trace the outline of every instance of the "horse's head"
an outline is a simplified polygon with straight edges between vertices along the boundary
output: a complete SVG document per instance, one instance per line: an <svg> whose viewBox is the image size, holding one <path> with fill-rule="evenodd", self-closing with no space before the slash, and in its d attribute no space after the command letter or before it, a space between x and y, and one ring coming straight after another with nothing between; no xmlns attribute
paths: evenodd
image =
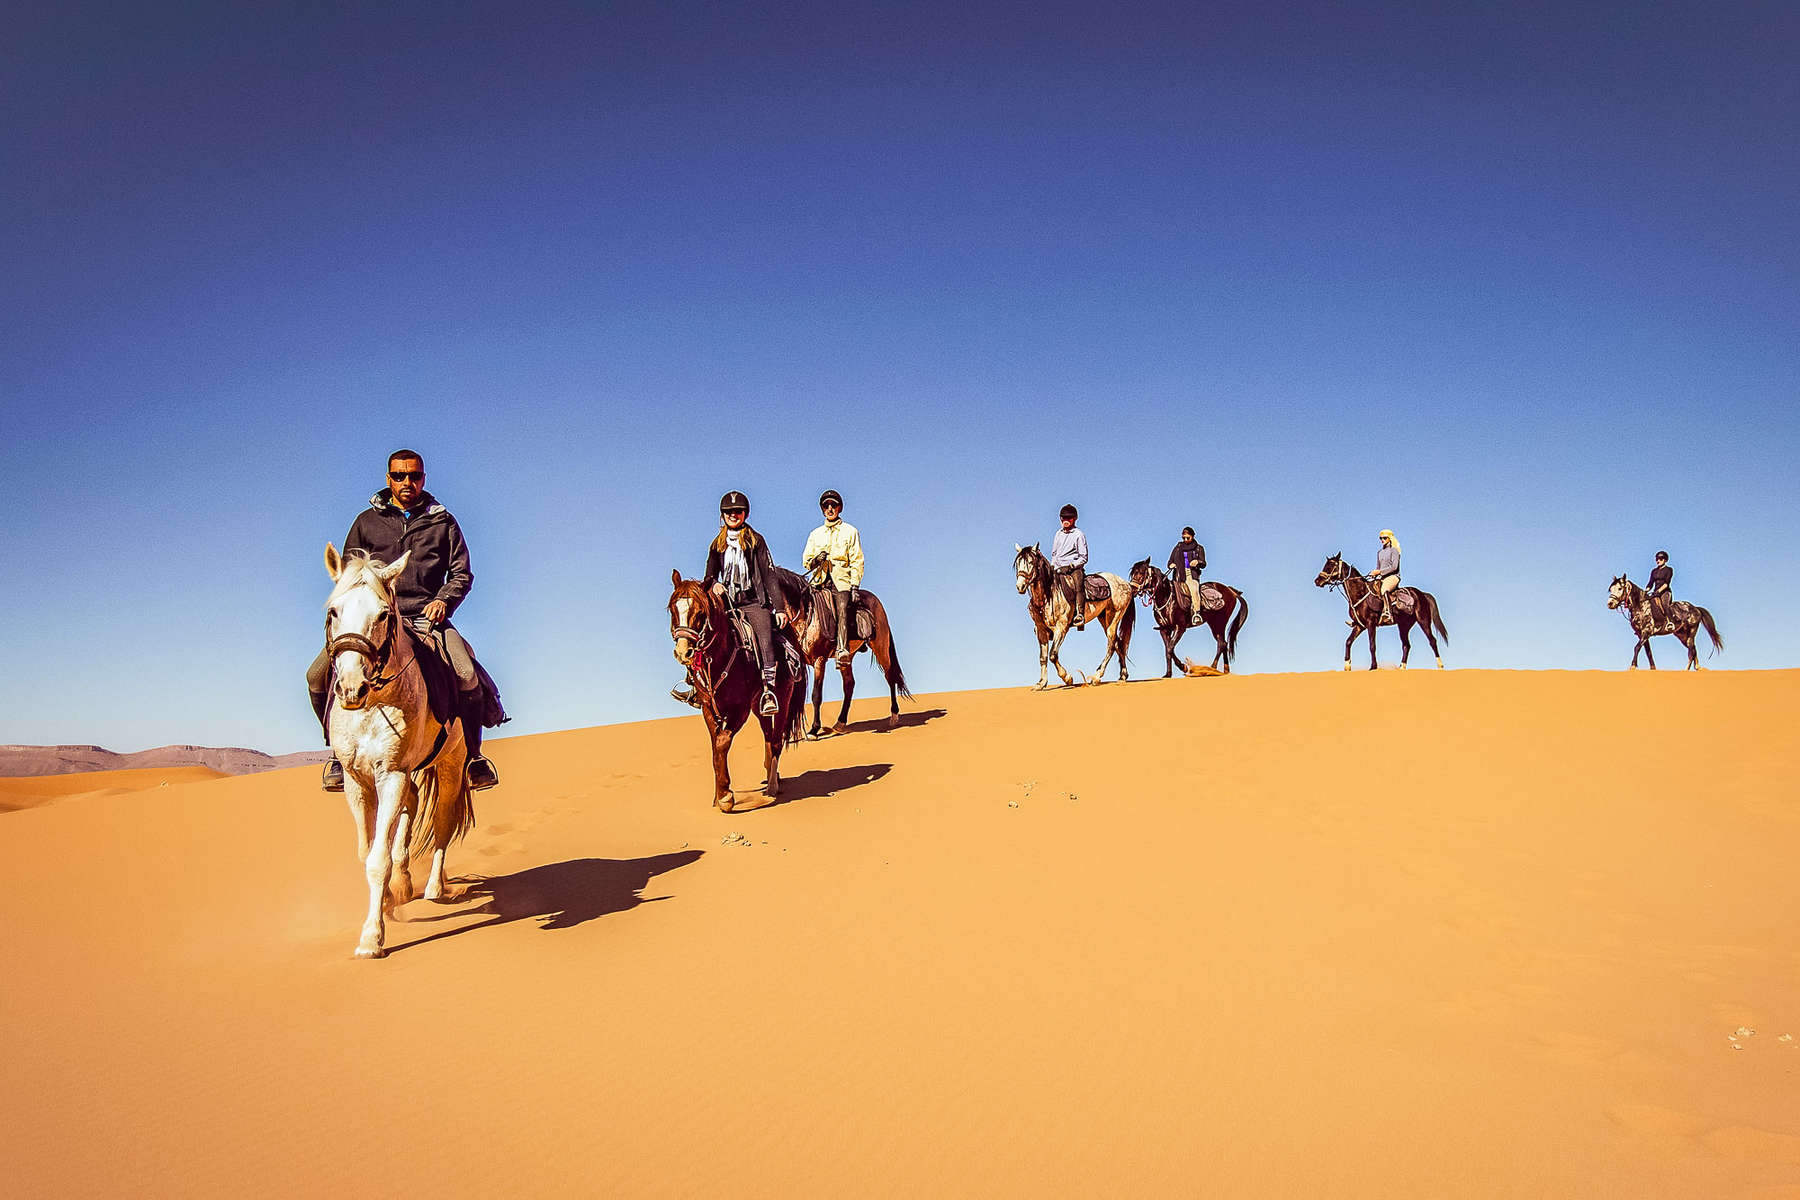
<svg viewBox="0 0 1800 1200"><path fill-rule="evenodd" d="M1608 609L1617 609L1629 603L1629 595L1632 585L1627 576L1621 575L1614 578L1609 588Z"/></svg>
<svg viewBox="0 0 1800 1200"><path fill-rule="evenodd" d="M1151 595L1160 584L1162 579L1162 573L1152 565L1150 557L1146 557L1132 565L1129 577L1129 583L1134 593L1144 598L1146 603L1150 603Z"/></svg>
<svg viewBox="0 0 1800 1200"><path fill-rule="evenodd" d="M1344 560L1344 552L1340 550L1325 561L1325 565L1319 568L1319 574L1313 577L1313 587L1336 587L1356 573Z"/></svg>
<svg viewBox="0 0 1800 1200"><path fill-rule="evenodd" d="M1027 594L1037 580L1043 568L1044 560L1038 543L1029 548L1015 545L1016 552L1014 561L1017 591L1021 594Z"/></svg>
<svg viewBox="0 0 1800 1200"><path fill-rule="evenodd" d="M333 657L335 698L342 709L355 710L365 706L371 689L390 681L381 674L392 654L400 620L392 585L407 563L411 551L405 552L393 564L383 564L358 551L341 556L334 545L327 543L324 563L335 585L328 599L325 631L328 653Z"/></svg>
<svg viewBox="0 0 1800 1200"><path fill-rule="evenodd" d="M692 665L696 654L710 639L716 606L711 593L699 580L683 579L676 568L672 573L673 590L668 605L675 658L684 667Z"/></svg>

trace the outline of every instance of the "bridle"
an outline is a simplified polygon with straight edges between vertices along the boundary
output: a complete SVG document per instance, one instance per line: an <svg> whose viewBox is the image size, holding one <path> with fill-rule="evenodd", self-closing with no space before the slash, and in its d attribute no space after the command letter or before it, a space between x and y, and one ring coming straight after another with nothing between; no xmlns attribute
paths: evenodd
<svg viewBox="0 0 1800 1200"><path fill-rule="evenodd" d="M326 649L328 656L335 659L339 654L348 652L360 655L368 662L371 671L366 680L371 689L377 689L395 681L404 670L388 675L383 673L392 658L397 639L397 624L393 619L393 611L391 607L382 610L377 622L385 622L388 634L379 645L371 638L359 633L351 632L337 634L329 639ZM353 586L369 586L366 579Z"/></svg>
<svg viewBox="0 0 1800 1200"><path fill-rule="evenodd" d="M685 665L693 676L700 699L708 708L717 713L717 692L729 676L731 665L729 658L717 680L713 679L713 665L710 653L719 634L712 618L713 606L710 597L703 592L693 603L694 608L704 613L705 619L694 624L671 624L671 637L675 642L685 637L695 646L692 658Z"/></svg>

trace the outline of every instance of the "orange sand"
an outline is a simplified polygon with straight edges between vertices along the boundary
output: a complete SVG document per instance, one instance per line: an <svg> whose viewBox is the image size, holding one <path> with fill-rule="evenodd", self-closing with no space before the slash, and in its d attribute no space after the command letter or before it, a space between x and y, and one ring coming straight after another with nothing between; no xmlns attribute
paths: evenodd
<svg viewBox="0 0 1800 1200"><path fill-rule="evenodd" d="M200 765L127 769L40 776L0 777L0 811L34 807L45 804L97 795L112 795L224 778L224 773Z"/></svg>
<svg viewBox="0 0 1800 1200"><path fill-rule="evenodd" d="M789 751L790 800L749 814L715 814L698 717L491 742L506 784L479 797L480 827L452 856L452 874L479 877L458 904L407 906L385 962L351 960L363 893L349 817L306 767L0 815L1 1124L9 1195L426 1196L1800 1196L1800 803L1794 799L1800 673L1528 673L1418 671L1158 681L1038 695L1020 689L922 698L901 730L856 732ZM758 754L748 740L735 757L740 787L754 785Z"/></svg>

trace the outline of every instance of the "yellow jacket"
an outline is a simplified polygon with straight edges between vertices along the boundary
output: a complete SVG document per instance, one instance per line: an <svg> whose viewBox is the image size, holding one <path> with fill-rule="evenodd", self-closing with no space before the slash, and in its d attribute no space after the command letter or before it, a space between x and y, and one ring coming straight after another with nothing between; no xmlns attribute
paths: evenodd
<svg viewBox="0 0 1800 1200"><path fill-rule="evenodd" d="M854 526L841 519L818 526L809 536L802 557L802 563L815 585L823 585L828 575L840 589L859 587L864 571L864 557L858 532ZM809 565L822 550L827 554L827 561L823 570L812 570Z"/></svg>

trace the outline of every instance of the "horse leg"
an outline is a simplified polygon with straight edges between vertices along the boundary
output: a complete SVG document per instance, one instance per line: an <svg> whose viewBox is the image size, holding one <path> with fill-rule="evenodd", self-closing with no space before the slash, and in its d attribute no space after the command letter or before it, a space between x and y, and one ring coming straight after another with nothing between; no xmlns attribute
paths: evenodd
<svg viewBox="0 0 1800 1200"><path fill-rule="evenodd" d="M387 891L391 911L411 901L414 895L410 869L409 838L414 814L403 810L398 816L395 823L390 850L390 871Z"/></svg>
<svg viewBox="0 0 1800 1200"><path fill-rule="evenodd" d="M763 794L771 799L779 796L779 758L783 741L779 729L774 726L780 719L779 713L775 719L764 718L762 722L762 728L765 744L765 782Z"/></svg>
<svg viewBox="0 0 1800 1200"><path fill-rule="evenodd" d="M1402 645L1402 659L1398 669L1405 670L1407 666L1410 650L1410 636L1412 620L1396 621L1397 627Z"/></svg>
<svg viewBox="0 0 1800 1200"><path fill-rule="evenodd" d="M372 789L368 788L354 775L345 771L345 794L349 809L356 826L357 844L357 861L366 860L373 840L376 809L376 803Z"/></svg>
<svg viewBox="0 0 1800 1200"><path fill-rule="evenodd" d="M1697 629L1680 636L1688 652L1688 664L1687 669L1699 671L1697 657Z"/></svg>
<svg viewBox="0 0 1800 1200"><path fill-rule="evenodd" d="M735 731L722 719L710 729L712 752L712 762L715 780L714 806L724 812L731 813L733 802L727 760L728 753Z"/></svg>
<svg viewBox="0 0 1800 1200"><path fill-rule="evenodd" d="M1354 626L1346 640L1344 651L1344 657L1343 670L1347 672L1352 670L1351 654L1355 642L1361 634L1362 630Z"/></svg>
<svg viewBox="0 0 1800 1200"><path fill-rule="evenodd" d="M1065 624L1059 629L1051 631L1051 640L1048 646L1048 661L1056 670L1064 686L1073 686L1075 681L1060 661L1060 648L1069 631L1069 626Z"/></svg>
<svg viewBox="0 0 1800 1200"><path fill-rule="evenodd" d="M403 791L408 782L404 773L394 773L378 779L376 788L378 804L370 847L365 858L365 876L368 889L368 911L354 955L359 958L381 958L386 956L383 919L391 863L390 852L394 832L403 808Z"/></svg>
<svg viewBox="0 0 1800 1200"><path fill-rule="evenodd" d="M1655 663L1649 636L1645 636L1640 643L1644 652L1650 670L1657 670Z"/></svg>
<svg viewBox="0 0 1800 1200"><path fill-rule="evenodd" d="M1370 658L1370 670L1376 670L1378 666L1376 654L1376 635L1378 626L1372 624L1368 630L1368 639Z"/></svg>
<svg viewBox="0 0 1800 1200"><path fill-rule="evenodd" d="M1209 616L1207 625L1215 638L1216 646L1215 656L1211 664L1212 669L1217 669L1223 658L1225 671L1229 672L1230 662L1225 633L1226 622L1223 618L1215 622Z"/></svg>
<svg viewBox="0 0 1800 1200"><path fill-rule="evenodd" d="M821 657L812 662L812 696L813 720L806 736L817 739L822 730L822 702L823 682L822 669L825 658Z"/></svg>
<svg viewBox="0 0 1800 1200"><path fill-rule="evenodd" d="M847 718L854 690L854 677L852 661L842 661L838 663L842 684L843 700L837 720L833 727L833 733L842 733L848 731Z"/></svg>
<svg viewBox="0 0 1800 1200"><path fill-rule="evenodd" d="M442 832L447 827L443 822L443 805L451 803L462 805L468 801L465 776L466 762L466 748L452 759L450 746L445 746L435 767L438 791L438 810L434 816L438 823L433 839L433 851L424 896L427 901L441 902L445 895L445 860L449 837Z"/></svg>
<svg viewBox="0 0 1800 1200"><path fill-rule="evenodd" d="M1175 647L1175 639L1172 635L1172 631L1166 628L1159 628L1165 647L1165 679L1171 678L1173 673L1173 667L1176 661Z"/></svg>

